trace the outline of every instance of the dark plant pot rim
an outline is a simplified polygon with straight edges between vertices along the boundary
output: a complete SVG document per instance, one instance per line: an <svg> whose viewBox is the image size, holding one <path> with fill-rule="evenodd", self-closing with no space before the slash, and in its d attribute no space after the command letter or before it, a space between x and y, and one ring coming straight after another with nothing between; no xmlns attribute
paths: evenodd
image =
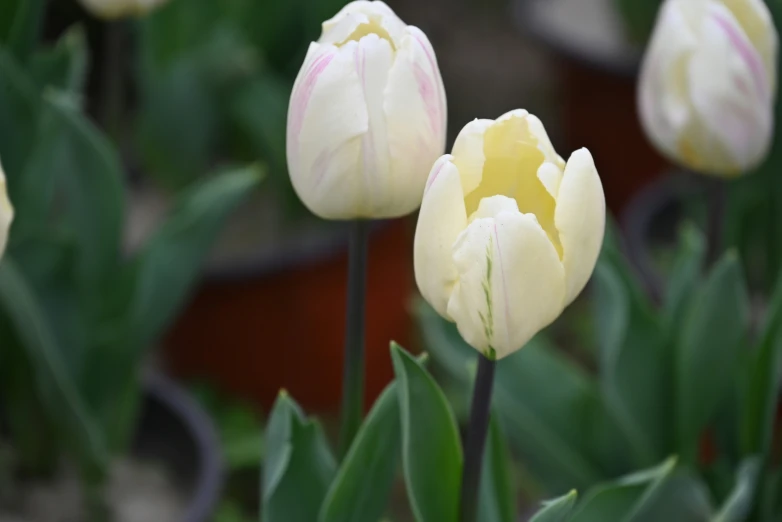
<svg viewBox="0 0 782 522"><path fill-rule="evenodd" d="M220 443L217 431L212 420L189 393L171 379L156 371L151 371L144 375L143 386L146 394L168 410L183 426L191 437L198 455L197 476L187 508L182 518L182 522L207 522L211 520L220 497L224 476L224 469Z"/></svg>
<svg viewBox="0 0 782 522"><path fill-rule="evenodd" d="M686 196L702 191L703 187L697 180L678 171L674 170L659 178L652 181L642 189L630 200L621 216L621 227L624 237L624 245L625 252L632 265L638 272L651 294L656 298L662 297L664 290L664 279L654 262L649 247L649 235L656 218L663 209Z"/></svg>
<svg viewBox="0 0 782 522"><path fill-rule="evenodd" d="M588 46L583 45L568 36L565 30L560 31L554 30L549 23L541 23L535 13L534 5L550 0L514 0L511 5L512 17L517 27L523 32L572 61L602 72L619 77L630 79L637 77L640 69L641 54L639 50L633 58L629 55L625 59L609 58L598 53ZM590 0L579 0L584 2Z"/></svg>
<svg viewBox="0 0 782 522"><path fill-rule="evenodd" d="M349 239L349 222L338 222L331 228L327 227L319 238L311 243L290 245L281 249L273 256L265 252L259 252L243 260L230 263L224 263L223 266L207 268L205 272L205 280L209 282L228 283L273 276L284 271L312 266L331 259L347 250ZM395 220L374 220L370 227L370 234L374 235L388 228Z"/></svg>

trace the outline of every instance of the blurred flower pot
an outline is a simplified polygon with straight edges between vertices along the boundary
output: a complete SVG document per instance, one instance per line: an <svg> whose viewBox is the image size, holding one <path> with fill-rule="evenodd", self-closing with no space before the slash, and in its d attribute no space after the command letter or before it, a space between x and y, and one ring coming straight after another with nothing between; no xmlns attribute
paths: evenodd
<svg viewBox="0 0 782 522"><path fill-rule="evenodd" d="M207 522L212 520L223 482L222 456L216 430L209 417L182 388L164 376L153 372L143 378L144 395L131 454L112 463L106 486L106 503L115 522ZM64 468L51 477L40 481L28 477L10 485L12 491L2 491L0 497L0 520L36 521L81 520L85 517L80 476L71 468ZM10 506L12 516L5 513ZM3 499L12 505L3 506Z"/></svg>
<svg viewBox="0 0 782 522"><path fill-rule="evenodd" d="M678 238L679 227L687 219L697 216L697 212L689 212L685 209L686 205L699 195L703 196L704 184L692 176L677 172L673 172L668 175L652 181L636 193L621 215L621 225L625 240L624 244L628 258L639 274L653 296L660 297L664 293L665 265L671 261L669 254L675 249ZM705 208L700 210L705 214Z"/></svg>
<svg viewBox="0 0 782 522"><path fill-rule="evenodd" d="M666 161L654 151L644 135L637 115L635 90L642 50L626 39L622 21L611 0L514 0L515 17L522 30L553 51L558 58L561 87L560 94L565 148L569 150L585 147L591 151L598 166L609 208L616 213L622 212L633 195L666 168Z"/></svg>
<svg viewBox="0 0 782 522"><path fill-rule="evenodd" d="M201 285L165 340L165 360L172 372L185 379L202 379L215 385L224 392L269 409L281 388L286 388L307 411L326 413L338 411L341 391L347 274L348 223L329 223L313 220L293 231L274 216L266 199L275 195L260 190L228 223ZM388 343L392 340L408 345L412 325L407 306L414 284L412 269L412 228L405 219L375 223L371 233L369 251L366 340L366 404L370 405L393 376Z"/></svg>

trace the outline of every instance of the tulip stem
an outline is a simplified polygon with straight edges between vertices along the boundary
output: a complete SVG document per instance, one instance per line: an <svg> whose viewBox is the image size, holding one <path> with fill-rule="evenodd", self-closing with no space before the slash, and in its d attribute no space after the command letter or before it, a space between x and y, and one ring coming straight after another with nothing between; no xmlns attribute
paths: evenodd
<svg viewBox="0 0 782 522"><path fill-rule="evenodd" d="M363 414L364 400L365 302L369 221L359 219L354 221L351 226L349 250L348 287L346 329L342 399L342 421L340 439L340 457L345 456L360 426Z"/></svg>
<svg viewBox="0 0 782 522"><path fill-rule="evenodd" d="M123 51L125 31L122 20L106 23L104 31L105 42L103 64L103 93L101 112L101 117L106 133L116 141L119 137L124 99L124 89L123 66L124 62Z"/></svg>
<svg viewBox="0 0 782 522"><path fill-rule="evenodd" d="M727 190L726 181L719 179L715 180L711 180L708 197L708 220L707 229L708 251L707 258L710 264L715 263L721 254L724 247L725 221L725 217L727 202Z"/></svg>
<svg viewBox="0 0 782 522"><path fill-rule="evenodd" d="M476 379L473 392L470 417L465 448L465 457L461 487L460 522L472 522L476 521L483 458L490 417L491 398L494 379L496 362L480 354L479 359Z"/></svg>

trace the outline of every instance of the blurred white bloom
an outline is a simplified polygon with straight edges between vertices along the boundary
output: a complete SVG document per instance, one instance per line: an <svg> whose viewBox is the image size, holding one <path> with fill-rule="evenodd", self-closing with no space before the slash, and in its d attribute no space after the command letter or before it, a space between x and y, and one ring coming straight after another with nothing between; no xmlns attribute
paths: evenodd
<svg viewBox="0 0 782 522"><path fill-rule="evenodd" d="M465 341L489 358L501 358L523 347L536 333L549 324L578 296L593 272L603 240L605 223L605 203L602 185L590 153L585 148L574 152L567 163L556 153L540 120L521 109L507 113L496 120L476 120L466 125L457 138L451 155L442 156L435 164L428 178L415 234L414 253L415 277L422 295L443 317L454 322Z"/></svg>
<svg viewBox="0 0 782 522"><path fill-rule="evenodd" d="M141 16L145 15L168 0L79 0L86 9L91 12L94 16L105 19L114 19L133 16ZM214 0L218 2L223 0Z"/></svg>
<svg viewBox="0 0 782 522"><path fill-rule="evenodd" d="M645 56L641 73L638 96L641 119L646 132L658 149L668 157L696 171L726 176L738 175L751 169L761 163L769 151L774 129L774 104L776 95L778 36L768 9L762 0L666 0L660 10L653 35Z"/></svg>
<svg viewBox="0 0 782 522"><path fill-rule="evenodd" d="M7 242L9 230L14 214L14 210L8 198L7 193L6 180L1 164L0 167L0 258L2 258Z"/></svg>
<svg viewBox="0 0 782 522"><path fill-rule="evenodd" d="M415 27L405 25L386 4L380 1L356 1L347 5L333 18L323 23L323 31L319 41L311 44L293 89L288 112L287 133L287 155L289 171L296 192L308 208L318 216L328 219L387 218L409 214L420 205L427 174L433 163L444 151L446 126L446 98L434 51L424 33Z"/></svg>

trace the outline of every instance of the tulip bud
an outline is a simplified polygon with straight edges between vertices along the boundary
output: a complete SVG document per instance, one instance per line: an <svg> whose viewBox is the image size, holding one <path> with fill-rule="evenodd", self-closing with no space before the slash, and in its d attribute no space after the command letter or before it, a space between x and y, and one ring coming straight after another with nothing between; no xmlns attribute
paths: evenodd
<svg viewBox="0 0 782 522"><path fill-rule="evenodd" d="M489 358L502 358L523 347L536 333L556 319L579 294L592 274L603 240L605 221L605 202L602 186L591 155L585 148L574 152L567 163L556 153L539 119L522 110L514 110L495 120L476 120L466 125L457 138L451 155L442 156L434 165L427 181L415 234L414 259L416 282L423 296L443 317L454 322L463 338L471 345Z"/></svg>
<svg viewBox="0 0 782 522"><path fill-rule="evenodd" d="M734 176L750 170L760 164L768 153L773 136L778 36L768 9L762 0L666 0L660 10L653 35L643 62L638 93L639 110L643 126L650 139L664 155L696 171L724 176Z"/></svg>
<svg viewBox="0 0 782 522"><path fill-rule="evenodd" d="M433 49L424 33L415 27L405 25L386 4L380 1L356 1L347 5L333 18L323 23L323 30L319 41L311 44L293 88L288 112L287 133L287 154L289 173L298 196L314 214L327 219L384 218L398 217L414 211L420 204L427 173L438 156L444 152L446 125L446 102L444 88Z"/></svg>
<svg viewBox="0 0 782 522"><path fill-rule="evenodd" d="M115 19L133 16L141 16L145 15L167 0L80 0L83 6L91 13L97 17L105 19Z"/></svg>
<svg viewBox="0 0 782 522"><path fill-rule="evenodd" d="M2 258L7 243L8 233L14 214L13 208L7 196L7 192L5 176L1 164L0 167L0 258Z"/></svg>

